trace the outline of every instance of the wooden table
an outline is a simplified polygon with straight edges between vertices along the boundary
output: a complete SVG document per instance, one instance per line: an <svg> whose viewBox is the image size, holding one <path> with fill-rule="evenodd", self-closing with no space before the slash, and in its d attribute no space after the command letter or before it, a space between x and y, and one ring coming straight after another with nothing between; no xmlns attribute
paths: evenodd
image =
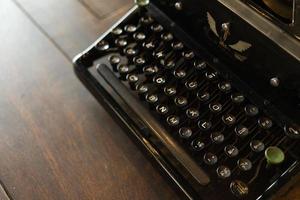
<svg viewBox="0 0 300 200"><path fill-rule="evenodd" d="M76 200L99 199L103 200L120 199L179 199L176 194L159 173L143 155L120 128L96 101L76 78L73 72L71 60L73 56L84 49L91 43L131 6L131 0L45 0L41 1L33 0L0 0L0 36L1 40L0 55L0 154L0 199L34 200L53 199L57 200L64 199ZM279 199L292 200L299 199L300 193L300 183L297 179L294 187L289 187L279 195Z"/></svg>

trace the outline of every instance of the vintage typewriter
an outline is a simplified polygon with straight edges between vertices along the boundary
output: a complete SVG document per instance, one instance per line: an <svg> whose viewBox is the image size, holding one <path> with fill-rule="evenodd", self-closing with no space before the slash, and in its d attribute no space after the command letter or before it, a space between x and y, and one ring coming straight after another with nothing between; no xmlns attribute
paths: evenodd
<svg viewBox="0 0 300 200"><path fill-rule="evenodd" d="M132 9L90 47L74 59L75 73L97 99L136 140L187 199L217 200L222 199L270 199L278 189L292 179L299 172L300 144L300 0L146 0L138 0Z"/></svg>

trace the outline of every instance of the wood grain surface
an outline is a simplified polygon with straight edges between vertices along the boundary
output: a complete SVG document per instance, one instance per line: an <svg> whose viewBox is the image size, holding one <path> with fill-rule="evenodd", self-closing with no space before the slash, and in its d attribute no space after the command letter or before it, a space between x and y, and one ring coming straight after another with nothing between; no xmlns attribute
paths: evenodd
<svg viewBox="0 0 300 200"><path fill-rule="evenodd" d="M11 1L0 1L0 17L8 19L2 22L0 28L0 37L6 40L2 40L0 61L1 65L0 84L0 137L0 177L13 199L23 200L62 199L108 199L176 199L176 195L160 175L144 157L131 141L87 91L74 75L71 62L56 47L23 12L18 5ZM67 9L82 10L81 4L69 2ZM77 39L85 40L86 35L74 32L74 44ZM86 12L84 17L96 20ZM83 26L81 30L92 31L92 28L88 29ZM65 52L69 49L61 45ZM98 29L93 35L99 34ZM90 41L85 41L87 46ZM74 11L74 17L78 17Z"/></svg>
<svg viewBox="0 0 300 200"><path fill-rule="evenodd" d="M87 200L91 199L112 200L133 200L180 199L174 191L122 130L103 109L76 78L73 72L71 60L73 56L83 50L130 8L132 0L45 0L41 1L33 0L0 0L0 16L1 20L0 33L1 42L0 49L0 137L0 182L0 200L14 199L19 200L42 200L46 199L63 200ZM300 199L300 182L297 177L294 184L287 187L278 195L277 200L295 200Z"/></svg>

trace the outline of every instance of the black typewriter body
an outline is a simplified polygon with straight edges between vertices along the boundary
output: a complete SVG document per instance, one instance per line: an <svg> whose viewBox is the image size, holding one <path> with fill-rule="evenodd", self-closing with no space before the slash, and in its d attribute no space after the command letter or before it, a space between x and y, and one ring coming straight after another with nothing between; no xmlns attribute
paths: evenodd
<svg viewBox="0 0 300 200"><path fill-rule="evenodd" d="M152 0L148 5L135 6L117 23L86 50L74 59L75 72L79 78L97 99L115 118L150 156L171 181L189 199L267 199L272 197L277 190L299 172L300 141L300 42L291 34L283 31L262 15L251 8L247 3L240 1Z"/></svg>

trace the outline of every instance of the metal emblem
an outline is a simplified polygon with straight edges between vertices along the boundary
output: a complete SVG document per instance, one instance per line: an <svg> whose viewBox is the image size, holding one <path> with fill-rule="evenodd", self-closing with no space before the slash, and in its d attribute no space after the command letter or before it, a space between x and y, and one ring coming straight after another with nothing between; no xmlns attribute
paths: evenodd
<svg viewBox="0 0 300 200"><path fill-rule="evenodd" d="M227 40L229 37L231 33L230 32L230 23L224 23L221 25L222 33L218 33L217 28L216 22L215 20L209 12L207 12L207 18L209 26L211 30L219 39L219 45L224 48L232 52L236 58L240 60L240 61L244 61L248 58L242 54L253 46L249 43L241 40L233 44L228 44Z"/></svg>

